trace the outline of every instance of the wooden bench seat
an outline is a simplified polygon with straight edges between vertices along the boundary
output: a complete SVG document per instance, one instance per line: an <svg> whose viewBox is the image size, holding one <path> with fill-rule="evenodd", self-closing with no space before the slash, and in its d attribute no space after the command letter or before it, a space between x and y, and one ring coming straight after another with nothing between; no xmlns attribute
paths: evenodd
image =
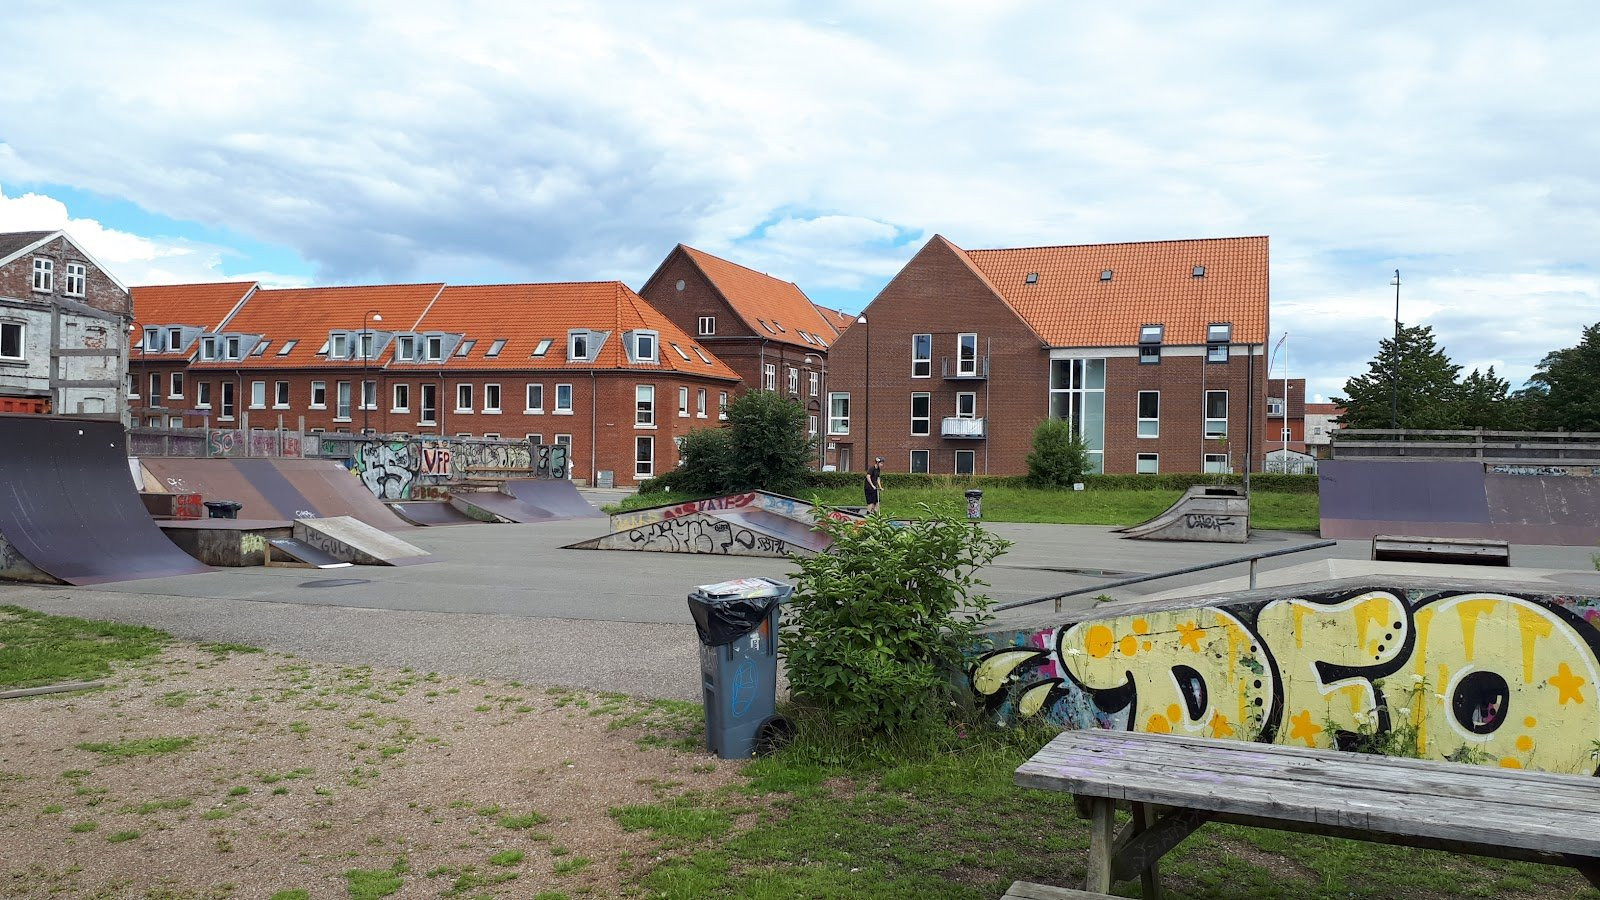
<svg viewBox="0 0 1600 900"><path fill-rule="evenodd" d="M1114 900L1115 895L1095 893L1069 888L1046 885L1016 880L1000 900L1094 900L1099 897L1103 900Z"/></svg>
<svg viewBox="0 0 1600 900"><path fill-rule="evenodd" d="M1208 820L1568 866L1600 885L1600 778L1556 774L1182 736L1087 729L1063 732L1015 772L1020 786L1073 793L1091 818L1091 843L1086 890L1108 891L1112 882L1141 876L1147 898L1160 892L1156 866L1159 858ZM1128 801L1135 814L1121 834L1113 835L1113 805Z"/></svg>
<svg viewBox="0 0 1600 900"><path fill-rule="evenodd" d="M1370 558L1375 561L1396 561L1495 566L1510 566L1510 543L1502 540L1473 538L1445 538L1391 535L1377 535L1372 540Z"/></svg>

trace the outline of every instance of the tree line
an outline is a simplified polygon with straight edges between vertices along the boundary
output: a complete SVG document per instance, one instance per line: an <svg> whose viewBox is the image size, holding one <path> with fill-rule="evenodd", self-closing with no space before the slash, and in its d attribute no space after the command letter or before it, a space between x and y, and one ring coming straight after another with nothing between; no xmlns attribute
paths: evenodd
<svg viewBox="0 0 1600 900"><path fill-rule="evenodd" d="M1465 376L1436 342L1431 326L1400 326L1397 338L1383 339L1366 373L1346 380L1344 396L1331 399L1345 410L1338 421L1344 428L1391 428L1430 430L1482 429L1513 431L1600 431L1600 324L1584 327L1577 345L1549 352L1524 387L1512 392L1508 381L1498 376L1491 365L1485 373L1475 368Z"/></svg>

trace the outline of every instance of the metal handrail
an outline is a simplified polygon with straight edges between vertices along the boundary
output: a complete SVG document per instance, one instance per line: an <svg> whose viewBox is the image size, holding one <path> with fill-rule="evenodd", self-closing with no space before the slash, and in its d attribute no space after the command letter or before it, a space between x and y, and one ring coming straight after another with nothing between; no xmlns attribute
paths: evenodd
<svg viewBox="0 0 1600 900"><path fill-rule="evenodd" d="M1256 585L1256 563L1261 559L1335 546L1338 542L1334 540L1324 540L1295 547L1285 548L1196 565L1173 570L1115 580L1079 589L1011 602L994 607L994 611L999 612L1054 600L1056 613L1061 611L1060 601L1064 598L1081 594L1192 573L1239 563L1250 563L1249 588L1254 589Z"/></svg>

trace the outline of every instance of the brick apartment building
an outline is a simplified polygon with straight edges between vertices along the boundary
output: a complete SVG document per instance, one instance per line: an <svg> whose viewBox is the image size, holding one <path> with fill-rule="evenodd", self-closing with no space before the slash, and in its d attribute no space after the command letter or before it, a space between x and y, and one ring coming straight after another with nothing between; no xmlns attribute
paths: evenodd
<svg viewBox="0 0 1600 900"><path fill-rule="evenodd" d="M1096 470L1112 473L1259 470L1262 460L1267 390L1264 342L1268 333L1268 239L1260 237L966 251L937 235L896 275L831 349L826 458L842 470L862 469L873 456L885 456L887 470L990 474L1024 474L1034 430L1047 416L1069 420L1089 442Z"/></svg>
<svg viewBox="0 0 1600 900"><path fill-rule="evenodd" d="M135 312L140 324L133 358L134 384L146 393L138 407L145 424L198 424L197 419L233 427L305 426L314 431L504 438L569 445L574 477L587 480L609 471L617 484L630 484L676 465L676 440L693 428L713 426L738 380L735 373L620 282L465 286L423 284L265 290L254 284L153 286L133 289Z"/></svg>
<svg viewBox="0 0 1600 900"><path fill-rule="evenodd" d="M127 288L69 236L60 231L0 233L0 412L78 415L123 418L122 389L126 371L124 332L132 308Z"/></svg>
<svg viewBox="0 0 1600 900"><path fill-rule="evenodd" d="M798 286L680 244L674 248L640 289L639 294L684 331L694 336L741 377L743 389L776 391L801 401L807 408L812 435L818 434L823 413L823 398L827 390L829 349L854 318L813 304Z"/></svg>

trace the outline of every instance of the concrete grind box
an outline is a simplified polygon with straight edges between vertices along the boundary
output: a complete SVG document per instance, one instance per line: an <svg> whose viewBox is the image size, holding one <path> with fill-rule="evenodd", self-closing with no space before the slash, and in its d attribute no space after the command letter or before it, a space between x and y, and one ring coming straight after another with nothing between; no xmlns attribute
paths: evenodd
<svg viewBox="0 0 1600 900"><path fill-rule="evenodd" d="M1039 719L1067 728L1102 728L1245 740L1307 747L1352 749L1385 732L1423 757L1574 774L1600 774L1600 579L1576 573L1574 593L1553 594L1548 585L1523 589L1511 582L1472 582L1400 577L1346 579L1218 597L1152 601L1090 611L1049 624L990 630L993 649L977 658L968 672L970 687L987 709L1002 720Z"/></svg>

